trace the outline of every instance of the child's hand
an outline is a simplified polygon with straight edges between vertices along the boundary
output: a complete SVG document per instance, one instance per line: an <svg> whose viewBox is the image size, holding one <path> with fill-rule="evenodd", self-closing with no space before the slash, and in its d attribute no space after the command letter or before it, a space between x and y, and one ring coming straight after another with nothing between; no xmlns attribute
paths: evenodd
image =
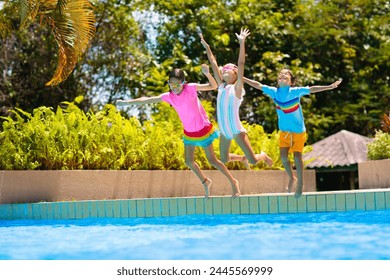
<svg viewBox="0 0 390 280"><path fill-rule="evenodd" d="M249 30L245 28L246 29L241 29L241 30L240 34L235 33L239 41L241 42L245 41L246 37L250 34Z"/></svg>
<svg viewBox="0 0 390 280"><path fill-rule="evenodd" d="M120 99L116 101L116 105L119 106L124 106L128 103L125 101Z"/></svg>
<svg viewBox="0 0 390 280"><path fill-rule="evenodd" d="M206 75L210 73L209 70L209 66L205 64L203 64L201 65L202 69L202 73L205 75Z"/></svg>
<svg viewBox="0 0 390 280"><path fill-rule="evenodd" d="M331 84L331 86L333 89L338 87L338 86L342 81L342 79L339 80Z"/></svg>

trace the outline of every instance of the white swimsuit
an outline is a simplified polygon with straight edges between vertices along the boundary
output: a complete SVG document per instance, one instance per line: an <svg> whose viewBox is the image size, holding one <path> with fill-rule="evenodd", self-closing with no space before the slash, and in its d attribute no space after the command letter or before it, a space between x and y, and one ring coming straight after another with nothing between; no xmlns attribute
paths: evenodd
<svg viewBox="0 0 390 280"><path fill-rule="evenodd" d="M239 109L244 97L240 99L236 98L235 92L234 85L228 85L222 84L218 87L217 106L217 110L218 126L221 133L228 139L233 139L235 135L246 131L242 125L239 116ZM245 94L244 88L242 96Z"/></svg>

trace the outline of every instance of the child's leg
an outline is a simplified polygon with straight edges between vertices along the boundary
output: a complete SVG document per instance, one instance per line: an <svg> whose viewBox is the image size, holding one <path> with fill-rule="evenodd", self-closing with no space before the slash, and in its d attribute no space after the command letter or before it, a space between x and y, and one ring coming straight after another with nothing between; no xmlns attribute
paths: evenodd
<svg viewBox="0 0 390 280"><path fill-rule="evenodd" d="M295 193L295 197L297 198L301 196L302 195L303 187L303 162L302 153L300 152L294 152L294 160L296 167L297 175L298 179L296 192Z"/></svg>
<svg viewBox="0 0 390 280"><path fill-rule="evenodd" d="M185 145L185 162L188 167L192 170L202 183L202 184L205 189L205 197L207 198L209 197L210 189L212 183L211 179L207 178L202 171L199 166L195 161L194 159L195 151L195 146L189 145Z"/></svg>
<svg viewBox="0 0 390 280"><path fill-rule="evenodd" d="M221 161L225 164L231 161L238 161L242 160L243 156L233 154L229 153L231 144L231 139L226 138L222 133L220 136L220 145L219 147L220 151L220 155Z"/></svg>
<svg viewBox="0 0 390 280"><path fill-rule="evenodd" d="M293 186L297 179L294 177L292 168L288 157L289 151L289 147L280 147L280 153L282 162L287 174L289 178L289 182L287 188L286 186L286 191L291 192Z"/></svg>
<svg viewBox="0 0 390 280"><path fill-rule="evenodd" d="M226 167L221 161L216 158L214 151L213 146L211 143L209 146L205 147L204 148L205 153L208 160L210 164L214 166L216 169L220 171L227 177L231 184L233 192L233 197L236 197L240 195L239 182L234 178Z"/></svg>
<svg viewBox="0 0 390 280"><path fill-rule="evenodd" d="M303 189L303 161L302 154L305 142L307 138L307 136L305 132L301 133L294 134L293 144L292 149L294 153L294 161L296 166L297 176L298 178L296 191L294 197L298 198L302 195Z"/></svg>
<svg viewBox="0 0 390 280"><path fill-rule="evenodd" d="M264 152L261 152L261 154L255 154L249 140L249 138L246 132L242 132L239 134L235 135L234 139L243 151L245 155L245 157L251 164L255 164L263 159L268 166L272 166L273 162L271 158Z"/></svg>
<svg viewBox="0 0 390 280"><path fill-rule="evenodd" d="M245 156L231 153L229 153L231 144L231 139L226 138L222 133L220 136L220 155L221 161L225 164L231 161L239 161L243 163L247 169L251 169L250 168L248 161Z"/></svg>

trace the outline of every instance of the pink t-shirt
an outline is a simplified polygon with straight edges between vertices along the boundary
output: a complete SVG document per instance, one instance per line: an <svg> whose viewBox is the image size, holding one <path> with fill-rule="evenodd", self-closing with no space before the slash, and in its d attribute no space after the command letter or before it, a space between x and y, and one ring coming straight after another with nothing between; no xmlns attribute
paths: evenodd
<svg viewBox="0 0 390 280"><path fill-rule="evenodd" d="M185 85L181 93L177 95L172 92L168 92L161 95L162 100L168 103L173 106L177 113L182 123L184 130L189 132L193 132L198 131L210 124L210 122L204 109L198 97L196 88L196 84L190 83Z"/></svg>

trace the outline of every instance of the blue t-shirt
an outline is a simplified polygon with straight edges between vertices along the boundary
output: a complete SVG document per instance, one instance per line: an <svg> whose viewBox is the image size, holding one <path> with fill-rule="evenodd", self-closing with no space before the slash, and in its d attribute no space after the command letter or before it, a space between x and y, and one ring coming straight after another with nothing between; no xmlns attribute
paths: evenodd
<svg viewBox="0 0 390 280"><path fill-rule="evenodd" d="M306 131L303 115L300 102L300 97L304 95L309 95L310 91L309 87L279 87L279 88L262 85L262 90L266 96L267 95L271 97L275 103L277 108L278 122L279 129L287 132L302 133Z"/></svg>

